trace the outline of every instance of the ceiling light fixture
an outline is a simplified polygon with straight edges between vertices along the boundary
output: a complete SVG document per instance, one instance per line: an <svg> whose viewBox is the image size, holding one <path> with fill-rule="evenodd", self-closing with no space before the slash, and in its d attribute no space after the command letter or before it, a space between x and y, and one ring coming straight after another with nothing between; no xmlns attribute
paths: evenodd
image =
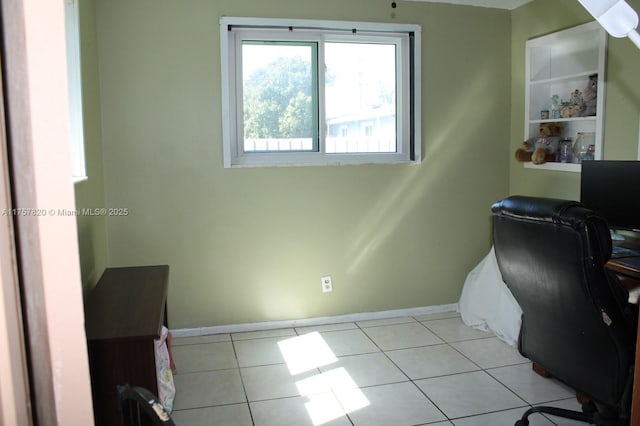
<svg viewBox="0 0 640 426"><path fill-rule="evenodd" d="M638 15L634 9L624 0L578 0L611 36L618 38L627 37L640 49L640 35L636 29L638 25Z"/></svg>

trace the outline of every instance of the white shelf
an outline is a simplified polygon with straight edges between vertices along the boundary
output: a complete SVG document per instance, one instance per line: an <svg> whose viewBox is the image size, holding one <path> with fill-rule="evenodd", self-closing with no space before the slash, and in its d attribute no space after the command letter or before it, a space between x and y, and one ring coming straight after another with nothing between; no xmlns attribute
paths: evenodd
<svg viewBox="0 0 640 426"><path fill-rule="evenodd" d="M533 80L529 82L530 85L547 84L565 81L568 80L575 80L584 78L590 75L598 73L598 70L589 70L591 71L586 71L569 75L555 77L537 80Z"/></svg>
<svg viewBox="0 0 640 426"><path fill-rule="evenodd" d="M595 116L588 116L586 117L573 117L569 118L549 119L541 119L529 120L529 123L536 124L534 123L562 122L569 122L590 121L594 121L598 118Z"/></svg>
<svg viewBox="0 0 640 426"><path fill-rule="evenodd" d="M581 173L581 163L565 163L553 162L549 162L544 164L538 165L531 163L524 163L524 167L527 168L543 170L550 170L561 171L576 172Z"/></svg>
<svg viewBox="0 0 640 426"><path fill-rule="evenodd" d="M526 44L525 91L525 119L524 140L535 138L540 124L552 122L561 123L563 127L561 139L570 138L575 141L577 134L581 132L595 132L595 160L602 159L605 88L605 60L607 44L607 34L598 23L594 21L589 23L529 40ZM577 90L584 93L589 81L589 76L597 75L596 116L557 118L552 118L552 100L557 94L557 103L571 100L573 91ZM552 162L541 165L535 165L531 163L524 163L524 167L531 169L580 172L582 166L578 163L567 163ZM551 116L546 119L540 119L541 111L548 111Z"/></svg>

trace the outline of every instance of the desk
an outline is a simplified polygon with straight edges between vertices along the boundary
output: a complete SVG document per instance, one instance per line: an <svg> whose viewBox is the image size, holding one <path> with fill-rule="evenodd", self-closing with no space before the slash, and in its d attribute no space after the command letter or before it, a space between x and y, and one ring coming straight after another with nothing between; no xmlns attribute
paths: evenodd
<svg viewBox="0 0 640 426"><path fill-rule="evenodd" d="M640 286L640 258L620 258L618 259L612 259L607 263L607 267L616 273L627 289ZM631 425L640 425L640 376L639 372L640 360L640 349L637 344L640 343L640 323L639 323L636 346L635 367L632 402Z"/></svg>
<svg viewBox="0 0 640 426"><path fill-rule="evenodd" d="M607 268L615 272L620 280L627 289L631 290L640 286L640 257L624 257L620 258L610 259L607 264Z"/></svg>
<svg viewBox="0 0 640 426"><path fill-rule="evenodd" d="M154 340L160 336L162 325L167 323L166 305L169 269L168 265L135 267L107 268L89 297L86 306L86 324L93 395L95 424L109 426L119 424L119 418L116 394L116 385L123 384L145 387L157 396L157 385Z"/></svg>

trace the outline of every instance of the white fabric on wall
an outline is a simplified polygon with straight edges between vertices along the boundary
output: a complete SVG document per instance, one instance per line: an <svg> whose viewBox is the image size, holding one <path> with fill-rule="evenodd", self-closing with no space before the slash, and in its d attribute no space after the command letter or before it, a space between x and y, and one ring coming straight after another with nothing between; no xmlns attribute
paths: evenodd
<svg viewBox="0 0 640 426"><path fill-rule="evenodd" d="M502 340L513 346L517 346L520 327L522 310L502 279L495 255L493 246L489 253L468 275L464 284L459 303L459 309L463 322L470 327L492 332Z"/></svg>

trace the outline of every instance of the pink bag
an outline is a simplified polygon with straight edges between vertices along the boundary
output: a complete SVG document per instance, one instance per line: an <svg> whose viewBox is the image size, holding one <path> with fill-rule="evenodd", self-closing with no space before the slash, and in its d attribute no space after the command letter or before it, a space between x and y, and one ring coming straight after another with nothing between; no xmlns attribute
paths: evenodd
<svg viewBox="0 0 640 426"><path fill-rule="evenodd" d="M173 380L172 367L172 362L167 343L169 332L167 328L163 326L162 329L162 333L159 339L155 340L155 349L157 376L158 398L160 402L168 413L171 413L175 397L175 386Z"/></svg>

